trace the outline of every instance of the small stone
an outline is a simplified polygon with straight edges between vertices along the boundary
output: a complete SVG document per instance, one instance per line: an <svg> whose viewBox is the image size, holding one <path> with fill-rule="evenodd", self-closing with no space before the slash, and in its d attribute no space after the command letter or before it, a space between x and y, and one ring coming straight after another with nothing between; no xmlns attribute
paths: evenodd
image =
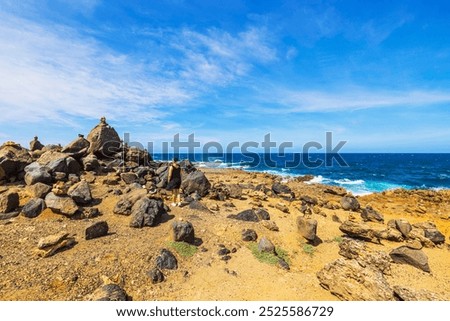
<svg viewBox="0 0 450 321"><path fill-rule="evenodd" d="M85 239L88 240L100 237L105 236L108 234L109 227L106 221L100 221L93 224L86 229L85 234Z"/></svg>
<svg viewBox="0 0 450 321"><path fill-rule="evenodd" d="M344 210L346 210L357 211L360 207L360 205L358 201L355 197L351 196L343 196L341 200L341 205Z"/></svg>
<svg viewBox="0 0 450 321"><path fill-rule="evenodd" d="M131 184L137 182L138 180L138 176L134 173L129 172L125 173L121 173L120 176L123 181L127 184Z"/></svg>
<svg viewBox="0 0 450 321"><path fill-rule="evenodd" d="M172 225L173 239L174 241L179 242L184 242L188 243L193 244L195 240L195 235L194 228L192 224L192 223L185 221L175 221Z"/></svg>
<svg viewBox="0 0 450 321"><path fill-rule="evenodd" d="M159 256L158 256L156 260L156 264L159 269L170 269L174 270L178 268L178 263L176 257L170 251L166 249L162 249Z"/></svg>
<svg viewBox="0 0 450 321"><path fill-rule="evenodd" d="M384 222L384 218L382 214L373 209L371 206L367 206L366 208L362 210L361 215L362 219L365 221L369 221L382 223Z"/></svg>
<svg viewBox="0 0 450 321"><path fill-rule="evenodd" d="M289 208L283 203L277 203L275 206L275 208L279 210L284 213L289 213Z"/></svg>
<svg viewBox="0 0 450 321"><path fill-rule="evenodd" d="M155 284L163 282L165 278L162 272L157 268L153 268L153 269L147 272L147 274L150 278L152 282L152 284Z"/></svg>
<svg viewBox="0 0 450 321"><path fill-rule="evenodd" d="M223 257L222 255L221 260L226 261L230 260L231 258L231 256L227 255L224 256Z"/></svg>
<svg viewBox="0 0 450 321"><path fill-rule="evenodd" d="M77 204L84 205L88 204L92 201L92 197L90 188L88 183L84 180L83 180L69 188L68 193L68 194Z"/></svg>
<svg viewBox="0 0 450 321"><path fill-rule="evenodd" d="M278 261L278 264L282 269L290 271L288 270L290 270L290 266L289 265L284 259L280 258Z"/></svg>
<svg viewBox="0 0 450 321"><path fill-rule="evenodd" d="M38 216L46 207L45 202L40 198L35 198L31 199L26 203L22 209L22 213L24 217L30 218L34 218Z"/></svg>
<svg viewBox="0 0 450 321"><path fill-rule="evenodd" d="M242 240L245 241L256 241L258 236L257 237L257 233L252 229L246 229L242 231Z"/></svg>
<svg viewBox="0 0 450 321"><path fill-rule="evenodd" d="M267 229L273 231L279 231L279 229L275 222L273 221L261 221L261 224Z"/></svg>
<svg viewBox="0 0 450 321"><path fill-rule="evenodd" d="M218 255L221 256L226 255L230 253L230 250L226 248L222 248L218 250Z"/></svg>
<svg viewBox="0 0 450 321"><path fill-rule="evenodd" d="M275 247L273 243L268 239L266 237L262 237L258 245L258 250L261 252L275 253Z"/></svg>
<svg viewBox="0 0 450 321"><path fill-rule="evenodd" d="M0 195L0 213L8 213L13 211L17 209L19 205L19 194L16 192L10 192L6 191L8 192L2 193Z"/></svg>
<svg viewBox="0 0 450 321"><path fill-rule="evenodd" d="M301 216L297 218L297 226L298 230L302 237L311 242L312 242L316 239L317 235L316 236L317 230L317 221L313 219L307 219Z"/></svg>

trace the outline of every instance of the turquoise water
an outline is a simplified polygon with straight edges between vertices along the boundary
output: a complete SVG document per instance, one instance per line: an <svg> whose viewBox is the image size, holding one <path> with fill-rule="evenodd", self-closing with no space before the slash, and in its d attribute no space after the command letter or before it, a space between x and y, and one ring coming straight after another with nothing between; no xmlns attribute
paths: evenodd
<svg viewBox="0 0 450 321"><path fill-rule="evenodd" d="M309 154L309 161L303 154L287 154L283 156L275 154L228 154L224 155L214 154L202 155L204 154L179 155L180 159L189 159L197 163L197 166L203 167L241 168L248 171L266 172L284 176L291 176L314 175L313 182L343 187L355 194L359 195L399 188L413 189L417 188L424 189L450 189L450 154L383 154L355 153L353 154L340 154L341 159L337 157L330 160L330 155L320 154ZM155 160L170 158L160 154L154 154ZM328 165L326 162L328 156Z"/></svg>

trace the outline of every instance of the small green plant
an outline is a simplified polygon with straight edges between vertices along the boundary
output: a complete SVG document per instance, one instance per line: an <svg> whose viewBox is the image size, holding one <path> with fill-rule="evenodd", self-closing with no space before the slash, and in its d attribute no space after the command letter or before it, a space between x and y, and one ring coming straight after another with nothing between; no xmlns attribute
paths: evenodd
<svg viewBox="0 0 450 321"><path fill-rule="evenodd" d="M310 244L304 244L303 247L303 251L307 254L311 256L314 254L315 250L314 246L313 246Z"/></svg>
<svg viewBox="0 0 450 321"><path fill-rule="evenodd" d="M333 238L333 241L337 242L338 244L342 243L343 239L341 236L337 236Z"/></svg>
<svg viewBox="0 0 450 321"><path fill-rule="evenodd" d="M282 259L288 263L289 264L290 263L287 252L281 248L277 247L275 248L276 256L274 253L264 252L259 251L257 243L250 243L248 246L252 253L255 257L257 259L261 262L270 264L274 265L277 264L280 259Z"/></svg>
<svg viewBox="0 0 450 321"><path fill-rule="evenodd" d="M184 257L190 257L194 255L197 251L198 250L196 246L189 244L185 242L169 242L168 246L173 249L180 255Z"/></svg>

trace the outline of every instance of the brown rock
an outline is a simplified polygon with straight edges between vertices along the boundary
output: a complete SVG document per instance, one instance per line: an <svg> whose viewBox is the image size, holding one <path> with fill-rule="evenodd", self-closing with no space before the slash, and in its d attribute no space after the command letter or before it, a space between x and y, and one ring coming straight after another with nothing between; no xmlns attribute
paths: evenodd
<svg viewBox="0 0 450 321"><path fill-rule="evenodd" d="M16 192L11 192L7 191L0 194L0 213L8 213L13 211L17 209L19 205L19 194Z"/></svg>
<svg viewBox="0 0 450 321"><path fill-rule="evenodd" d="M379 232L373 229L368 225L347 220L342 223L339 229L346 234L351 237L361 239L378 244L380 244L380 237Z"/></svg>
<svg viewBox="0 0 450 321"><path fill-rule="evenodd" d="M431 272L430 268L428 264L428 258L422 250L418 250L412 249L406 246L402 246L395 249L390 252L391 257L395 263L408 264L422 270L426 272Z"/></svg>
<svg viewBox="0 0 450 321"><path fill-rule="evenodd" d="M314 219L307 219L303 217L299 216L296 221L298 230L302 237L311 242L312 242L316 239L317 235L316 236L317 230L317 221Z"/></svg>

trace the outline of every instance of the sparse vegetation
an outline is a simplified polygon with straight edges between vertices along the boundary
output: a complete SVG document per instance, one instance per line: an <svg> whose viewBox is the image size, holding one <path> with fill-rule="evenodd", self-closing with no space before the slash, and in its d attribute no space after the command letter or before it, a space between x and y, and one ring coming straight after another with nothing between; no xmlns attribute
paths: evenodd
<svg viewBox="0 0 450 321"><path fill-rule="evenodd" d="M274 265L277 264L280 259L282 259L288 263L290 263L290 262L287 251L283 250L282 248L276 247L275 249L276 255L272 253L258 251L258 244L256 243L252 243L248 246L254 256L261 262L270 264Z"/></svg>
<svg viewBox="0 0 450 321"><path fill-rule="evenodd" d="M168 246L173 249L180 255L184 257L190 257L194 255L196 253L198 249L196 246L189 244L185 242L170 242L169 241Z"/></svg>
<svg viewBox="0 0 450 321"><path fill-rule="evenodd" d="M337 242L338 244L342 243L343 239L341 236L337 236L333 238L332 241Z"/></svg>
<svg viewBox="0 0 450 321"><path fill-rule="evenodd" d="M310 244L305 244L304 243L303 248L304 253L309 254L307 255L313 256L313 255L315 251L315 247Z"/></svg>

